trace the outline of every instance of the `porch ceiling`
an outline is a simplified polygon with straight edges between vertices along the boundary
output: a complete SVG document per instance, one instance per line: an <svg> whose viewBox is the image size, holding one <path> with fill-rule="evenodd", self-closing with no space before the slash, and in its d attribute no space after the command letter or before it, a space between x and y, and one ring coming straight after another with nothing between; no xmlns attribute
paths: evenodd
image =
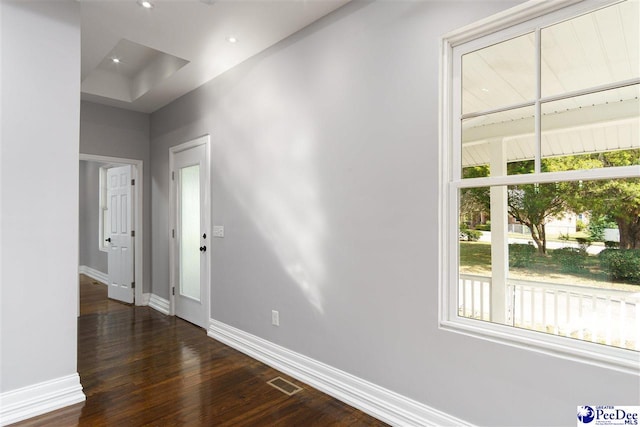
<svg viewBox="0 0 640 427"><path fill-rule="evenodd" d="M578 18L542 29L542 97L551 96L617 81L626 81L640 77L640 1L627 1ZM541 135L542 157L589 153L636 148L640 148L640 84L542 104ZM534 35L530 34L465 55L463 69L462 109L464 114L532 101L535 92L536 80L531 70L535 70L535 52ZM507 161L533 159L535 154L534 106L466 119L462 123L462 166L489 164L489 141L501 139L506 143Z"/></svg>

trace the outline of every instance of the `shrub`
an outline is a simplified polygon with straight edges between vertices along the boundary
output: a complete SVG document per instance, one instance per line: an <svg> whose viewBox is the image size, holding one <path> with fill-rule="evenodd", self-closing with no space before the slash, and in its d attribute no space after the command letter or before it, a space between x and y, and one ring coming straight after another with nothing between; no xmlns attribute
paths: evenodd
<svg viewBox="0 0 640 427"><path fill-rule="evenodd" d="M587 227L587 232L591 241L603 241L604 237L604 230L607 228L616 228L617 226L616 222L611 221L604 217L596 217L591 219Z"/></svg>
<svg viewBox="0 0 640 427"><path fill-rule="evenodd" d="M584 248L565 247L558 249L551 252L551 259L560 266L561 271L570 273L584 270L588 254Z"/></svg>
<svg viewBox="0 0 640 427"><path fill-rule="evenodd" d="M476 241L481 237L482 233L479 231L472 229L469 228L467 224L464 223L460 225L460 238L461 240L472 241Z"/></svg>
<svg viewBox="0 0 640 427"><path fill-rule="evenodd" d="M619 246L619 242L613 241L605 241L604 243L606 248L618 248Z"/></svg>
<svg viewBox="0 0 640 427"><path fill-rule="evenodd" d="M477 224L475 227L476 230L486 231L490 231L491 229L490 224Z"/></svg>
<svg viewBox="0 0 640 427"><path fill-rule="evenodd" d="M512 267L525 267L530 266L533 262L536 251L536 249L533 245L525 244L509 244L509 265Z"/></svg>
<svg viewBox="0 0 640 427"><path fill-rule="evenodd" d="M582 249L586 251L589 246L591 245L592 241L591 239L587 238L577 237L576 240L578 242L580 249Z"/></svg>
<svg viewBox="0 0 640 427"><path fill-rule="evenodd" d="M600 252L598 256L600 263L601 269L609 275L614 280L625 281L636 284L640 284L640 250L636 249L623 250L619 249L608 248Z"/></svg>

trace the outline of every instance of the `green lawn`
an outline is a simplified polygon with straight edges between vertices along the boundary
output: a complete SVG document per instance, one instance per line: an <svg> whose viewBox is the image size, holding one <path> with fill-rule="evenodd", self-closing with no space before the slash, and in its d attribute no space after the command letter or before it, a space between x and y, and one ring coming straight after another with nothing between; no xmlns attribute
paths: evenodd
<svg viewBox="0 0 640 427"><path fill-rule="evenodd" d="M459 246L460 256L460 263L461 267L485 268L490 272L491 260L491 248L489 243L485 242L469 242L461 241Z"/></svg>
<svg viewBox="0 0 640 427"><path fill-rule="evenodd" d="M620 283L612 283L607 273L601 270L598 257L594 255L587 255L585 262L585 268L579 271L566 272L552 257L553 250L548 250L546 256L533 255L525 267L510 267L510 277L527 280L542 281L549 281L559 283L588 285L628 290L634 286L637 292L637 285ZM460 254L460 271L468 274L491 275L491 247L489 242L471 242L461 241L459 246Z"/></svg>

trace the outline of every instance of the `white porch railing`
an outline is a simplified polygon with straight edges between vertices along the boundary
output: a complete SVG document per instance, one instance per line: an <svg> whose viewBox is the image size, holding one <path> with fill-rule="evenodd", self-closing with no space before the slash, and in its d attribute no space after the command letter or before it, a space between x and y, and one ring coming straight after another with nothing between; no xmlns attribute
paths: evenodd
<svg viewBox="0 0 640 427"><path fill-rule="evenodd" d="M458 315L464 317L490 321L491 319L491 309L490 305L491 299L491 277L472 275L460 275L458 294Z"/></svg>
<svg viewBox="0 0 640 427"><path fill-rule="evenodd" d="M507 322L514 326L626 348L640 350L640 292L636 293L580 286L548 283L509 279L505 306ZM458 312L459 316L491 321L491 277L461 274L459 282L458 297Z"/></svg>

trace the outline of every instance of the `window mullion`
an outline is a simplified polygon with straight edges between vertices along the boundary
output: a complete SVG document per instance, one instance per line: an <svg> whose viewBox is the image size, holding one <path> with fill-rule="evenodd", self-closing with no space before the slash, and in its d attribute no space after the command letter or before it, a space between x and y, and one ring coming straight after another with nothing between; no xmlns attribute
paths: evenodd
<svg viewBox="0 0 640 427"><path fill-rule="evenodd" d="M535 31L535 50L536 58L535 62L536 68L536 83L535 106L535 148L534 171L538 175L541 171L541 157L542 153L541 144L541 86L541 66L542 62L541 53L541 31L539 27Z"/></svg>
<svg viewBox="0 0 640 427"><path fill-rule="evenodd" d="M489 115L506 111L527 107L535 105L535 101L530 100L528 101L515 104L512 104L497 108L469 113L461 115L461 120L483 116Z"/></svg>
<svg viewBox="0 0 640 427"><path fill-rule="evenodd" d="M635 178L640 176L640 165L633 165L631 166L623 166L594 169L564 171L527 174L490 177L469 178L451 181L456 188L467 188L491 186L507 185L541 184L545 183L577 181Z"/></svg>
<svg viewBox="0 0 640 427"><path fill-rule="evenodd" d="M602 85L559 94L545 97L541 97L541 74L538 73L536 85L536 99L533 101L527 101L495 108L488 110L484 110L467 113L461 115L462 120L498 113L544 103L552 102L605 91L640 84L640 79L636 78ZM541 62L538 68L541 71ZM541 59L539 52L537 56Z"/></svg>
<svg viewBox="0 0 640 427"><path fill-rule="evenodd" d="M640 84L640 77L631 79L604 84L598 86L590 87L569 92L566 92L541 98L541 102L544 103L552 102L591 94L635 85Z"/></svg>

